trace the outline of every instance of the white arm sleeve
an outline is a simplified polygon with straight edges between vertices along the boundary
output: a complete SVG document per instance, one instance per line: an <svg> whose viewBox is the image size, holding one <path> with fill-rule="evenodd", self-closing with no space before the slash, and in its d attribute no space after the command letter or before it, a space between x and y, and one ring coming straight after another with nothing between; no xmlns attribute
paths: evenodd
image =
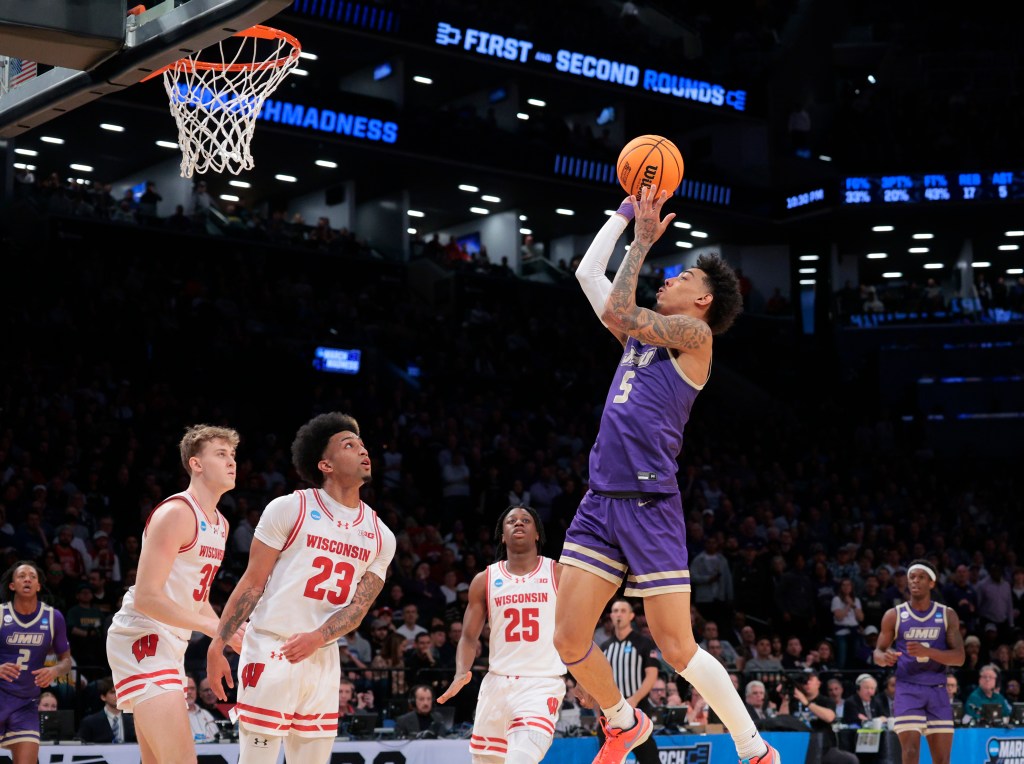
<svg viewBox="0 0 1024 764"><path fill-rule="evenodd" d="M628 224L626 218L617 213L611 215L595 237L581 261L576 273L576 277L597 315L601 319L613 283L607 278L606 273L613 248Z"/></svg>

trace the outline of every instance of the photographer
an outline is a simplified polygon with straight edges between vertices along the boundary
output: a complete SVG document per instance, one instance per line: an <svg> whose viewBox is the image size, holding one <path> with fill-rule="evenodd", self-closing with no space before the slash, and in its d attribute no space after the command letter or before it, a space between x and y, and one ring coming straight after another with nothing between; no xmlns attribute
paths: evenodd
<svg viewBox="0 0 1024 764"><path fill-rule="evenodd" d="M812 731L822 733L822 764L859 764L855 754L838 749L836 737L831 725L836 721L836 713L833 701L820 693L821 681L817 673L810 672L793 677L791 687L780 685L781 700L779 714L790 714L807 723Z"/></svg>

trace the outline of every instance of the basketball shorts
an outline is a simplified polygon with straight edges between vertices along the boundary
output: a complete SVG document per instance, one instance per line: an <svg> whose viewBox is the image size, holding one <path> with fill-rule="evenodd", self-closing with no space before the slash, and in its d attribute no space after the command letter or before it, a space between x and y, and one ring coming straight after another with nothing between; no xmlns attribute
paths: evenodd
<svg viewBox="0 0 1024 764"><path fill-rule="evenodd" d="M189 643L150 622L126 623L115 618L108 631L106 646L107 656L116 690L118 708L132 714L135 704L165 692L178 692L185 703L184 654Z"/></svg>
<svg viewBox="0 0 1024 764"><path fill-rule="evenodd" d="M898 733L902 732L915 731L927 736L933 734L954 734L954 725L952 707L944 684L932 686L897 681L894 702L894 712L895 718L894 731Z"/></svg>
<svg viewBox="0 0 1024 764"><path fill-rule="evenodd" d="M37 707L37 699L28 699L19 697L0 691L0 746L7 747L20 743L39 743L40 737L40 728L39 713Z"/></svg>
<svg viewBox="0 0 1024 764"><path fill-rule="evenodd" d="M561 677L536 677L510 676L488 673L482 681L470 743L470 753L479 756L494 756L504 758L507 753L507 735L518 730L537 732L553 737L558 713L565 694L565 683Z"/></svg>
<svg viewBox="0 0 1024 764"><path fill-rule="evenodd" d="M338 689L340 682L340 665L338 648L335 643L324 646L304 661L293 664L285 659L281 650L286 639L270 633L256 630L250 626L244 635L236 684L238 701L236 708L239 722L247 731L274 736L336 737L338 725Z"/></svg>
<svg viewBox="0 0 1024 764"><path fill-rule="evenodd" d="M566 534L560 563L586 570L616 585L626 579L625 596L642 597L675 592L689 592L691 588L685 539L685 522L680 494L651 494L636 498L611 497L587 491Z"/></svg>

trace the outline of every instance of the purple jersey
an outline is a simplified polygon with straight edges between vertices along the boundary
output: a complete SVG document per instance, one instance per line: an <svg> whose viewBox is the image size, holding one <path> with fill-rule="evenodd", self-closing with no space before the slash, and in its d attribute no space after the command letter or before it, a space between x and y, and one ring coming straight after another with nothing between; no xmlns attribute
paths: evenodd
<svg viewBox="0 0 1024 764"><path fill-rule="evenodd" d="M901 653L896 666L897 687L902 682L923 685L945 685L946 666L930 659L912 657L906 650L909 642L918 642L935 649L943 650L948 649L946 633L947 629L946 606L934 602L928 611L918 611L911 608L910 603L906 602L896 606L897 625L893 649Z"/></svg>
<svg viewBox="0 0 1024 764"><path fill-rule="evenodd" d="M6 602L0 608L0 663L15 663L22 669L17 679L10 682L3 682L2 688L5 693L22 698L37 698L42 690L35 685L32 671L43 668L47 656L51 651L59 655L69 650L64 617L60 612L47 604L41 603L33 614L23 615L16 612L12 602Z"/></svg>
<svg viewBox="0 0 1024 764"><path fill-rule="evenodd" d="M695 398L703 387L686 378L674 356L666 348L643 344L633 337L629 337L606 400L598 434L590 456L590 486L593 490L611 492L678 493L676 474L678 467L676 459L682 448L684 430Z"/></svg>

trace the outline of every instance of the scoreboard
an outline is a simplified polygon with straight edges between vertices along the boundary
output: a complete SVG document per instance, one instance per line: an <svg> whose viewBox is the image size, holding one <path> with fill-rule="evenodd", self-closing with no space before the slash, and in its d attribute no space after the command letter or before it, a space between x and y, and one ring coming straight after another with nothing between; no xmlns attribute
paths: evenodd
<svg viewBox="0 0 1024 764"><path fill-rule="evenodd" d="M851 176L844 179L841 197L843 205L865 205L872 204L895 205L919 203L937 206L952 202L992 201L1024 199L1024 173L1008 171L978 172Z"/></svg>

